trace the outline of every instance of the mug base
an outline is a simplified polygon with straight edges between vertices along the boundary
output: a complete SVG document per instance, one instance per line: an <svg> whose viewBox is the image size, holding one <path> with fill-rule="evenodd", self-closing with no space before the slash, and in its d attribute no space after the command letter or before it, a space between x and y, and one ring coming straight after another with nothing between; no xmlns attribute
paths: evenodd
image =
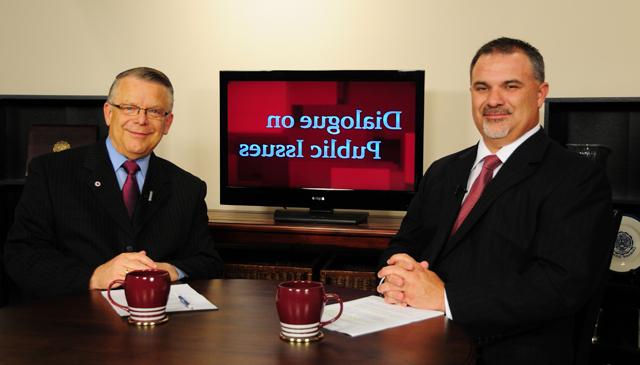
<svg viewBox="0 0 640 365"><path fill-rule="evenodd" d="M310 337L305 338L295 337L291 337L287 336L282 333L280 333L280 339L287 342L292 343L306 343L313 342L321 340L324 336L322 332L320 330L317 335Z"/></svg>
<svg viewBox="0 0 640 365"><path fill-rule="evenodd" d="M146 322L133 320L131 317L128 317L128 323L132 325L141 326L145 327L158 325L167 322L169 318L167 314L164 317L158 320Z"/></svg>

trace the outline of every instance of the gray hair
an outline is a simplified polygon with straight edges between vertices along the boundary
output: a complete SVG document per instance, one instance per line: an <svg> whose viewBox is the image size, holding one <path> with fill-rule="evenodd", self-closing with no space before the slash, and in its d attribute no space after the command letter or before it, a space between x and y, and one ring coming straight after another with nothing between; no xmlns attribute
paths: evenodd
<svg viewBox="0 0 640 365"><path fill-rule="evenodd" d="M149 67L137 67L119 73L115 78L110 88L107 100L111 102L118 84L120 80L129 76L159 84L165 87L168 91L170 95L170 107L173 108L174 90L170 80L163 72Z"/></svg>

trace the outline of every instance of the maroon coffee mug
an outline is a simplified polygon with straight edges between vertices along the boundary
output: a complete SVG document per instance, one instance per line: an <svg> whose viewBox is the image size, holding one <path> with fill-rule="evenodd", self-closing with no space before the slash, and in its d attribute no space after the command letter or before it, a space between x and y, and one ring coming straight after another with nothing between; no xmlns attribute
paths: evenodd
<svg viewBox="0 0 640 365"><path fill-rule="evenodd" d="M110 283L107 295L110 302L114 305L130 313L129 322L139 324L151 324L160 323L166 320L166 307L170 290L170 277L168 272L164 270L149 269L151 270L138 270L127 273L125 279L117 279ZM128 306L117 303L111 296L111 288L117 284L121 284L124 290Z"/></svg>
<svg viewBox="0 0 640 365"><path fill-rule="evenodd" d="M280 336L283 340L302 342L319 339L322 337L320 328L334 322L341 316L343 308L343 303L341 299L337 294L331 293L325 293L324 285L320 282L308 281L287 281L279 284L276 295L276 305L280 320L281 328ZM338 301L340 308L338 314L330 320L326 321L321 321L325 304L331 299Z"/></svg>

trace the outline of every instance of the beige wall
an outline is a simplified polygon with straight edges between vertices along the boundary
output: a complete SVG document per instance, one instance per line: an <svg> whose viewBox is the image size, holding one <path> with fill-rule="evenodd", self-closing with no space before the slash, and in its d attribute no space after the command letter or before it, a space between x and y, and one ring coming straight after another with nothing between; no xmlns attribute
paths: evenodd
<svg viewBox="0 0 640 365"><path fill-rule="evenodd" d="M551 85L550 97L613 96L640 96L640 19L640 2L633 0L543 0L524 2L509 0L465 1L423 0L130 0L0 0L0 94L104 95L114 75L127 68L144 65L160 68L170 76L176 89L175 121L170 133L156 152L206 180L210 188L207 200L210 208L219 208L218 137L218 71L223 70L309 69L426 69L425 167L437 158L474 143L478 135L471 123L468 90L468 62L477 48L490 39L504 35L525 39L540 49L547 62L547 78Z"/></svg>

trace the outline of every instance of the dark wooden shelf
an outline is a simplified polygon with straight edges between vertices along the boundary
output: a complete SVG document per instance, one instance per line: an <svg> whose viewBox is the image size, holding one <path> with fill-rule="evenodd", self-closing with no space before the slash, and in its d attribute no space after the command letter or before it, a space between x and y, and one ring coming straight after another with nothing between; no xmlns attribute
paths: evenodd
<svg viewBox="0 0 640 365"><path fill-rule="evenodd" d="M366 249L382 249L386 248L391 237L397 232L401 221L401 217L382 217L370 216L367 224L349 226L343 225L322 225L303 223L275 223L271 212L258 212L214 210L209 212L209 224L214 240L219 243L266 245L273 244L333 245L332 246Z"/></svg>
<svg viewBox="0 0 640 365"><path fill-rule="evenodd" d="M97 132L95 140L107 135L107 128L104 122L103 105L107 96L65 96L43 95L0 95L0 179L19 179L24 177L27 168L29 131L34 126L59 126L70 127L74 126L95 127Z"/></svg>
<svg viewBox="0 0 640 365"><path fill-rule="evenodd" d="M8 186L15 187L20 187L24 186L26 179L27 178L14 178L10 179L0 179L0 187L6 187L4 186L10 187Z"/></svg>
<svg viewBox="0 0 640 365"><path fill-rule="evenodd" d="M606 170L613 189L613 199L616 204L640 205L640 146L637 142L640 137L640 98L601 97L603 98L547 98L545 102L544 126L549 136L561 144L594 144L603 145L611 149L606 161Z"/></svg>

